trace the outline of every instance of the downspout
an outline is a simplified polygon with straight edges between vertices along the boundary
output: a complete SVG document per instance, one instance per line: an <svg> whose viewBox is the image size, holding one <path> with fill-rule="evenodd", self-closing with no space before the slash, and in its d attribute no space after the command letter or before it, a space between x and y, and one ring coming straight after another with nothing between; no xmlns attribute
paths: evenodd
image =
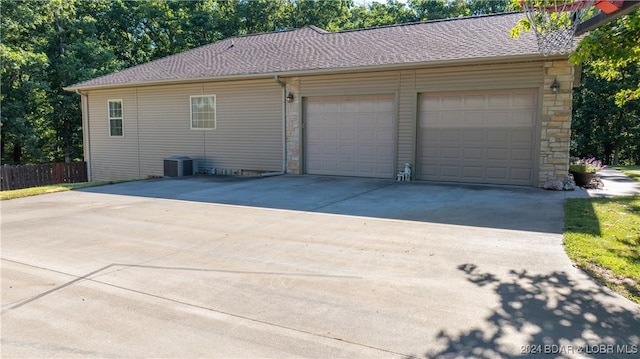
<svg viewBox="0 0 640 359"><path fill-rule="evenodd" d="M275 75L274 78L275 82L279 84L282 88L282 171L278 172L274 172L266 173L261 174L262 177L275 176L282 175L286 173L286 158L287 160L286 151L286 83L280 80L279 75Z"/></svg>
<svg viewBox="0 0 640 359"><path fill-rule="evenodd" d="M86 112L82 109L83 114L82 118L84 119L86 113L86 126L83 126L83 131L86 127L86 139L87 143L85 144L83 140L83 146L86 145L86 156L85 160L87 163L87 178L90 183L92 181L91 150L90 130L89 111L89 101L88 94L84 94L78 89L76 89L75 92L85 99L86 103L84 107L86 107ZM82 104L82 97L81 102Z"/></svg>

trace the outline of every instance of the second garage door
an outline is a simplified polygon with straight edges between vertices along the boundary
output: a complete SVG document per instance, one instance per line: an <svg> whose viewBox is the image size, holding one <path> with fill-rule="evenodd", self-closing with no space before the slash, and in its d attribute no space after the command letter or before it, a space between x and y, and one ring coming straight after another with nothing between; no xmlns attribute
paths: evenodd
<svg viewBox="0 0 640 359"><path fill-rule="evenodd" d="M533 185L537 101L536 90L504 90L502 91L462 92L435 94L421 94L420 101L418 159L419 163L418 178L428 180L521 185Z"/></svg>
<svg viewBox="0 0 640 359"><path fill-rule="evenodd" d="M306 173L313 174L390 178L394 175L395 122L394 95L377 95L373 96L315 97L305 98L304 103Z"/></svg>

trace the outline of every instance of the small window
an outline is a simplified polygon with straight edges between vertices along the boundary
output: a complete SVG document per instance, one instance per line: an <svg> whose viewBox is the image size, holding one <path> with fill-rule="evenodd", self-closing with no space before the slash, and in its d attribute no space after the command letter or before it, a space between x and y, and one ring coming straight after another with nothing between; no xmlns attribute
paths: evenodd
<svg viewBox="0 0 640 359"><path fill-rule="evenodd" d="M122 100L108 100L109 114L109 132L110 136L115 137L123 137L123 119L122 104Z"/></svg>
<svg viewBox="0 0 640 359"><path fill-rule="evenodd" d="M201 129L205 130L216 129L216 95L208 95L204 96L190 96L191 108L191 129Z"/></svg>

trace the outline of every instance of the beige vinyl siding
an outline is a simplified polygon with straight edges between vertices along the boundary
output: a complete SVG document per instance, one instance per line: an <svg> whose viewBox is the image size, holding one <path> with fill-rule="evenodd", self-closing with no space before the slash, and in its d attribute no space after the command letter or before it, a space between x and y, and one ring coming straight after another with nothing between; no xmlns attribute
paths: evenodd
<svg viewBox="0 0 640 359"><path fill-rule="evenodd" d="M90 110L91 154L93 180L109 180L163 175L163 158L180 155L196 158L201 169L208 170L213 167L233 170L280 171L282 164L282 89L274 80L257 80L253 81L236 81L203 83L182 85L140 87L129 89L89 92ZM204 131L191 129L190 114L190 96L216 95L217 129ZM121 138L108 137L107 99L123 99L125 136Z"/></svg>
<svg viewBox="0 0 640 359"><path fill-rule="evenodd" d="M415 87L415 71L402 71L400 77L401 85L398 100L398 118L402 120L398 120L398 136L397 163L396 170L400 171L404 169L405 163L413 163L416 157L415 152L415 147L414 143L415 139L417 98Z"/></svg>
<svg viewBox="0 0 640 359"><path fill-rule="evenodd" d="M137 88L139 126L140 132L140 169L142 176L155 175L163 175L163 159L175 155L194 157L202 157L203 130L191 130L190 117L190 95L202 95L202 86L197 84L166 86Z"/></svg>
<svg viewBox="0 0 640 359"><path fill-rule="evenodd" d="M85 134L91 146L91 160L90 160L92 180L103 180L139 178L138 163L138 156L136 102L135 90L131 89L119 90L93 91L88 94L89 110L89 133ZM123 120L123 136L109 136L109 116L108 101L114 99L122 100Z"/></svg>
<svg viewBox="0 0 640 359"><path fill-rule="evenodd" d="M205 131L206 149L207 158L213 161L213 167L266 171L282 171L283 148L282 127L282 88L272 79L256 81L209 83L204 85L203 93L215 93L217 97L217 123L218 129L214 131Z"/></svg>

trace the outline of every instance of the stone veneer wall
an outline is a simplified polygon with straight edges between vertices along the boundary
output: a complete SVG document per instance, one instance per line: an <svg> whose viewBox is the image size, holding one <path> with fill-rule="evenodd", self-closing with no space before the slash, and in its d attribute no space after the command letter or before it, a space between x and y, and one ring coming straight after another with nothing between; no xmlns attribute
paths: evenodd
<svg viewBox="0 0 640 359"><path fill-rule="evenodd" d="M556 60L544 62L544 89L542 103L542 110L539 158L539 177L538 186L542 186L547 180L564 180L568 172L570 154L569 154L571 130L572 100L574 73L574 67L565 60ZM561 85L558 93L554 95L550 87L555 79Z"/></svg>
<svg viewBox="0 0 640 359"><path fill-rule="evenodd" d="M300 95L300 83L299 78L288 78L286 87L287 93L293 93L294 97L294 101L286 104L286 153L287 157L286 162L286 173L291 174L302 174L301 163L301 133L302 129L301 122L301 115L302 105Z"/></svg>

